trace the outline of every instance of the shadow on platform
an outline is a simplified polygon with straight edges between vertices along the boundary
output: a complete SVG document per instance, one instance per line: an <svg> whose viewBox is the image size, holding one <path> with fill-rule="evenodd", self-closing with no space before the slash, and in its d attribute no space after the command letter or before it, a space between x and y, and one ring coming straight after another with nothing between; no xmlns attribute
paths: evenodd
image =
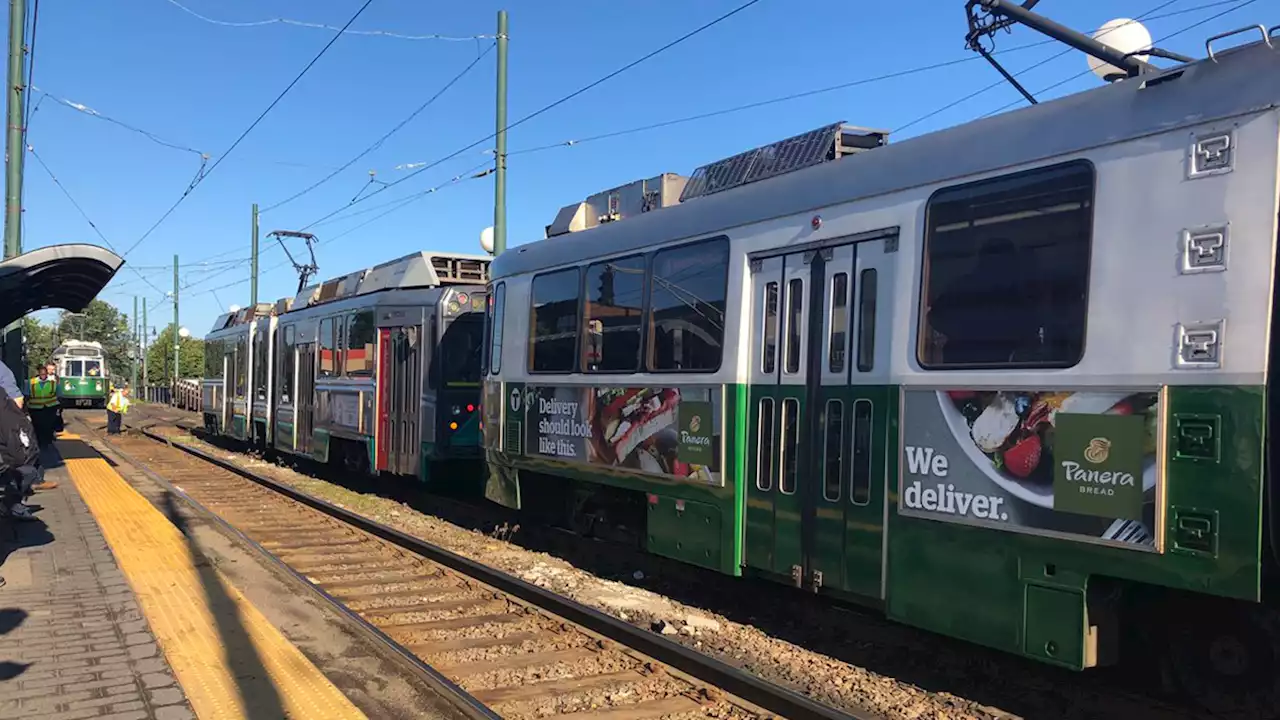
<svg viewBox="0 0 1280 720"><path fill-rule="evenodd" d="M243 624L239 610L213 565L206 559L185 518L179 512L177 502L172 492L164 489L160 510L185 538L203 588L210 612L214 619L228 667L236 684L247 718L277 719L287 717L282 699L249 634Z"/></svg>

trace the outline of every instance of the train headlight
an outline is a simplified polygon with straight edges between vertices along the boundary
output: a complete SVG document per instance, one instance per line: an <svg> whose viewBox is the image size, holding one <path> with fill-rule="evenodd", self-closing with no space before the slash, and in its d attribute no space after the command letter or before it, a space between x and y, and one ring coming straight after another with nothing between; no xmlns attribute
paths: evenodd
<svg viewBox="0 0 1280 720"><path fill-rule="evenodd" d="M95 390L97 391L101 391L102 389L102 385L101 381L97 381L96 383L95 381Z"/></svg>
<svg viewBox="0 0 1280 720"><path fill-rule="evenodd" d="M64 388L67 392L72 390L72 383L68 382L64 384Z"/></svg>
<svg viewBox="0 0 1280 720"><path fill-rule="evenodd" d="M459 312L461 308L457 301L450 301L448 305L448 312L455 314Z"/></svg>

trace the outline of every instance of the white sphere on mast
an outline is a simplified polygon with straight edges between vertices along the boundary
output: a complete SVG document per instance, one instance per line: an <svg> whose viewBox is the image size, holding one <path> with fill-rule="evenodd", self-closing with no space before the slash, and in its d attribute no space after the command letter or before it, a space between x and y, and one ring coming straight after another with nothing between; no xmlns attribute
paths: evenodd
<svg viewBox="0 0 1280 720"><path fill-rule="evenodd" d="M480 245L485 252L492 254L494 246L494 228L491 226L483 229L480 235Z"/></svg>
<svg viewBox="0 0 1280 720"><path fill-rule="evenodd" d="M1149 61L1149 55L1138 51L1150 50L1154 42L1149 31L1138 21L1126 18L1117 18L1106 23L1093 34L1093 39L1124 54L1139 53L1132 56L1144 62ZM1087 59L1090 70L1100 78L1108 81L1129 76L1128 72L1111 64L1089 55Z"/></svg>

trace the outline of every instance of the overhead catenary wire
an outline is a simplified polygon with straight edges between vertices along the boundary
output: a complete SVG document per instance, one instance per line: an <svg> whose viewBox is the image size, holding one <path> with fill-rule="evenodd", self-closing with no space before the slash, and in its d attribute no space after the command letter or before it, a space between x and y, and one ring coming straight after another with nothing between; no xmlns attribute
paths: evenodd
<svg viewBox="0 0 1280 720"><path fill-rule="evenodd" d="M235 22L215 19L201 14L175 0L166 1L197 19L213 25L236 28L248 28L275 25L282 25L325 30L354 35L375 36L418 41L430 40L460 42L489 39L495 39L494 35L452 36L437 34L412 35L380 30L356 30L345 27L341 28L325 24L282 18L274 18L258 21Z"/></svg>
<svg viewBox="0 0 1280 720"><path fill-rule="evenodd" d="M491 43L487 48L425 101L412 112L374 142L341 166L333 170L329 174L302 190L285 199L264 208L260 213L265 213L287 204L311 192L335 177L361 159L379 148L390 138L432 105L474 68L492 51L495 45Z"/></svg>
<svg viewBox="0 0 1280 720"><path fill-rule="evenodd" d="M156 144L169 148L194 154L202 157L206 154L198 149L176 142L168 140L152 132L102 113L86 104L73 101L48 92L38 87L32 86L31 90L40 94L42 100L47 98L60 105L90 117L104 121L138 134Z"/></svg>
<svg viewBox="0 0 1280 720"><path fill-rule="evenodd" d="M982 60L979 55L967 55L962 57L858 79L834 85L797 92L744 104L564 141L525 148L509 152L508 156L527 154L580 145L591 142L619 137L722 116L861 86L900 78ZM1166 2L1141 16L1147 21L1165 19L1226 5L1235 5L1246 0L1220 0L1164 13L1158 12L1174 3ZM336 216L351 205L306 226L308 229L347 219L385 207L399 204L402 200L393 200L386 203ZM1049 39L1016 46L997 51L993 54L1013 53L1060 43L1056 40ZM1003 84L1003 79L931 113L930 117ZM405 164L397 167L420 167L433 166L438 163L418 162ZM1068 50L1042 62L1048 62L1072 50ZM908 125L927 119L922 117Z"/></svg>
<svg viewBox="0 0 1280 720"><path fill-rule="evenodd" d="M28 145L26 149L81 216L107 248L115 252L116 248L101 230L97 224L92 220L82 206L58 178L33 146ZM129 267L139 279L154 289L163 292L142 273L140 268Z"/></svg>
<svg viewBox="0 0 1280 720"><path fill-rule="evenodd" d="M630 128L516 150L508 153L508 156L534 153L654 130L686 123L713 118L851 88L899 78L981 60L979 56L970 55L959 58L915 67L819 88L798 92L754 102L647 124ZM1146 20L1165 19L1209 8L1238 3L1244 0L1220 0L1193 7L1161 14L1151 14L1173 3L1167 2L1145 15ZM994 54L1000 54L1017 52L1059 43L1051 39L1008 48ZM341 210L307 226L311 228L368 212L368 209L350 213L341 217L335 217ZM400 167L424 167L435 165L428 162L406 163ZM1002 79L970 97L975 96L1002 84ZM954 103L959 104L969 97Z"/></svg>
<svg viewBox="0 0 1280 720"><path fill-rule="evenodd" d="M750 0L740 5L629 63L511 123L505 127L503 131L509 131L575 98L668 50L756 5L761 0ZM351 202L344 206L307 225L303 229L309 228L339 213L357 203L366 201L391 188L415 177L420 174L490 141L498 135L496 131L437 160L420 167L409 174Z"/></svg>
<svg viewBox="0 0 1280 720"><path fill-rule="evenodd" d="M317 247L329 244L349 235L404 207L449 187L487 176L491 170L478 173L474 172L490 163L485 162L432 187L398 199L389 204L396 205L392 209L367 220L353 227L318 242ZM210 294L249 282L249 278L243 278L216 287L202 290L194 295ZM264 269L263 274L267 274L292 264L287 260ZM183 287L193 287L205 281L201 280Z"/></svg>
<svg viewBox="0 0 1280 720"><path fill-rule="evenodd" d="M128 255L150 236L181 204L201 182L219 166L283 99L292 89L329 50L352 24L367 10L374 0L366 0L346 23L303 68L294 78L218 158L206 171L203 170L176 202L136 241L123 253L122 257Z"/></svg>

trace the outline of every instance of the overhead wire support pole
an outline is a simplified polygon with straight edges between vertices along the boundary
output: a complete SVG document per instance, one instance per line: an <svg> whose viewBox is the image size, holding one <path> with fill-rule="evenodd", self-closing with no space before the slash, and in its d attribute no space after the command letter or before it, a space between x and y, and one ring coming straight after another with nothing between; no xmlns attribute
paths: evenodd
<svg viewBox="0 0 1280 720"><path fill-rule="evenodd" d="M173 361L173 371L172 378L174 392L177 386L176 382L179 377L179 350L180 346L179 325L179 257L176 253L173 259Z"/></svg>
<svg viewBox="0 0 1280 720"><path fill-rule="evenodd" d="M26 0L10 0L10 19L8 74L5 194L4 239L4 259L21 254L22 190L24 150L24 108L25 88L23 83L26 19ZM22 325L20 320L3 329L3 345L0 349L0 361L5 362L17 377L24 377Z"/></svg>
<svg viewBox="0 0 1280 720"><path fill-rule="evenodd" d="M141 349L142 357L142 382L145 387L148 382L148 369L147 360L148 338L149 327L147 320L147 300L144 298L142 309Z"/></svg>
<svg viewBox="0 0 1280 720"><path fill-rule="evenodd" d="M259 259L259 210L258 203L252 204L251 251L250 262L251 260L250 305L256 307L258 299Z"/></svg>
<svg viewBox="0 0 1280 720"><path fill-rule="evenodd" d="M506 250L506 173L507 151L507 83L508 55L508 20L506 10L498 10L497 47L495 165L493 246L493 256L497 256Z"/></svg>
<svg viewBox="0 0 1280 720"><path fill-rule="evenodd" d="M23 73L25 62L24 36L26 25L26 15L25 0L10 0L10 23L8 69L7 123L6 142L6 202L4 224L5 247L4 252L5 259L22 253L21 232L21 206L24 152L23 144L25 105L25 91Z"/></svg>
<svg viewBox="0 0 1280 720"><path fill-rule="evenodd" d="M133 346L134 354L131 371L131 380L130 387L136 390L138 378L138 365L140 353L138 306L138 295L133 295L133 312L131 319L134 328L133 339Z"/></svg>

